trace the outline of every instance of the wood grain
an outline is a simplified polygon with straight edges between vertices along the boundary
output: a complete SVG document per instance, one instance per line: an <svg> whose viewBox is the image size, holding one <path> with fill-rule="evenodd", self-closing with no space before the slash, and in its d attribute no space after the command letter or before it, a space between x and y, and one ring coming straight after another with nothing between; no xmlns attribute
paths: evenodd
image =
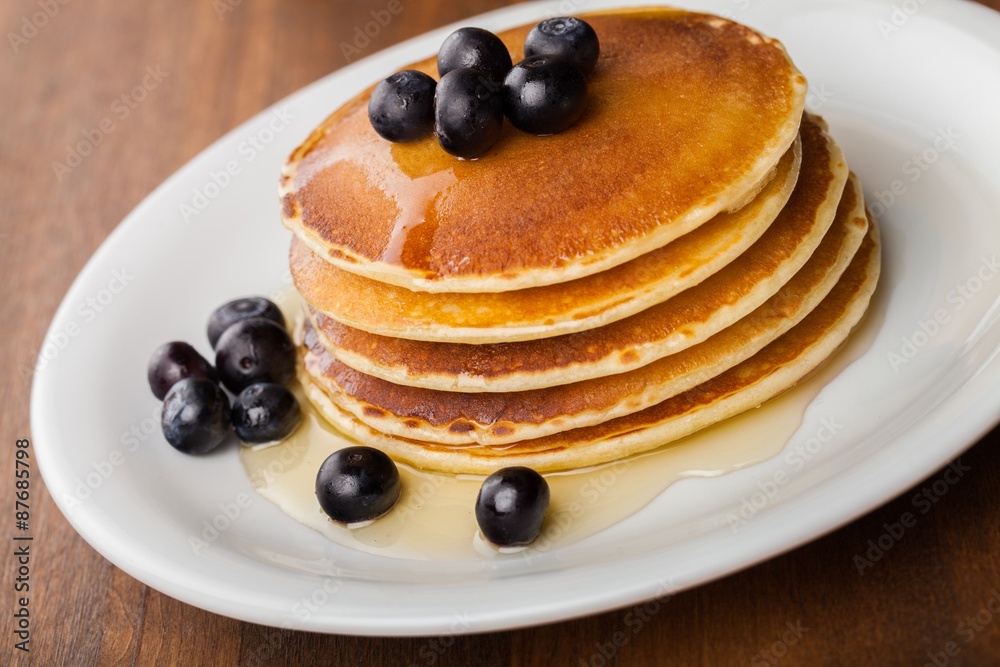
<svg viewBox="0 0 1000 667"><path fill-rule="evenodd" d="M995 430L961 458L970 469L874 568L859 576L851 559L905 512L926 481L884 507L822 539L726 579L678 595L648 610L622 610L564 623L504 633L440 639L375 639L290 632L239 622L190 607L145 586L115 568L82 540L57 510L36 474L32 486L31 656L12 649L14 558L3 557L1 664L94 665L538 665L922 665L953 640L962 650L947 665L1000 665L1000 623L985 623L967 644L960 625L981 611L1000 587L1000 463L994 453L1000 434ZM329 0L186 0L175 2L9 0L0 6L3 34L20 33L46 5L54 15L24 43L5 45L0 71L0 202L0 275L4 284L0 308L0 426L5 454L0 535L13 536L13 452L15 439L29 436L28 405L32 365L50 319L74 277L114 226L152 189L218 137L267 106L346 63L342 47L386 0ZM361 50L363 56L432 28L510 3L499 0L403 0L404 11ZM106 118L112 119L112 132L70 172L57 176L51 163L66 161L66 148ZM169 74L123 117L112 102L141 83L148 66ZM789 632L789 623L802 635L771 660L763 653ZM1000 10L1000 0L981 3Z"/></svg>

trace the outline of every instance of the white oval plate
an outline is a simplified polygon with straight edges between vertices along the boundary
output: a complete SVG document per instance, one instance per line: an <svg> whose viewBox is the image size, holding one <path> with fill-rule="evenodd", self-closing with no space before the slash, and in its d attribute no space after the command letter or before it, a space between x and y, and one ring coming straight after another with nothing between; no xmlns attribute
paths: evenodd
<svg viewBox="0 0 1000 667"><path fill-rule="evenodd" d="M177 453L164 442L158 428L158 403L149 393L143 376L150 351L165 340L186 339L208 352L203 327L212 308L237 295L274 292L287 287L287 233L280 224L275 182L284 158L328 113L364 87L407 62L431 55L454 26L414 39L338 71L281 102L222 138L160 186L114 231L77 278L53 320L34 381L31 416L37 456L49 490L73 526L95 549L136 579L194 606L249 621L313 631L374 635L410 635L479 632L555 621L618 607L717 578L807 542L873 509L946 464L989 430L1000 416L997 319L1000 189L1000 17L983 7L956 0L905 4L911 14L888 3L821 0L718 0L693 7L734 17L782 40L813 86L809 105L826 117L883 220L885 266L875 311L882 324L870 349L821 393L782 456L723 478L686 480L671 487L641 513L588 540L525 561L438 563L384 559L341 547L291 520L252 491L233 448L198 460ZM497 30L554 15L594 9L617 3L567 0L516 6L462 22ZM730 527L742 504L765 486L776 493L737 530ZM837 423L835 437L807 460L798 454L825 421ZM189 542L212 521L227 528L197 551Z"/></svg>

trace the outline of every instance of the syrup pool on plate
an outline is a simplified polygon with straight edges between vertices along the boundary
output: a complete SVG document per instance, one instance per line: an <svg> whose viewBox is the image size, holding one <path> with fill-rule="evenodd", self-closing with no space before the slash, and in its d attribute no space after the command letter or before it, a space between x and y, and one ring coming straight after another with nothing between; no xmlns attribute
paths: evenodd
<svg viewBox="0 0 1000 667"><path fill-rule="evenodd" d="M617 462L583 470L544 474L551 491L551 503L539 538L528 550L549 550L584 539L618 523L642 509L674 482L689 477L716 477L766 460L780 453L801 424L806 409L823 388L867 349L877 328L871 321L877 313L869 313L839 352L802 383L760 407L724 421L654 451ZM291 517L344 546L384 556L426 560L464 560L506 556L486 547L479 536L473 507L484 477L422 471L397 461L403 488L398 504L386 515L363 528L348 529L333 522L322 512L315 495L315 479L321 463L335 450L358 443L337 431L311 408L301 389L295 389L304 412L303 423L293 435L279 445L259 449L241 448L241 459L255 489Z"/></svg>

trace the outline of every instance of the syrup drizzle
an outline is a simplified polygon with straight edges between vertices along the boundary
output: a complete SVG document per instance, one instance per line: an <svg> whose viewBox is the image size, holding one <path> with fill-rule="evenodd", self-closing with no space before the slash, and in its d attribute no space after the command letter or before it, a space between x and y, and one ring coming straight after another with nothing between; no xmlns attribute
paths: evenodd
<svg viewBox="0 0 1000 667"><path fill-rule="evenodd" d="M362 172L370 186L379 189L398 209L392 228L378 261L412 268L427 268L434 246L438 216L435 206L442 194L459 181L455 167L428 167L435 162L427 159L433 150L440 151L435 140L429 139L407 144L396 144L369 137L360 136L351 141L345 141L331 149L316 149L301 164L296 175L295 189L306 189L315 177L339 163L347 163Z"/></svg>
<svg viewBox="0 0 1000 667"><path fill-rule="evenodd" d="M433 204L440 194L457 181L454 170L447 170L411 180L401 173L399 180L393 179L394 187L386 188L386 194L392 192L399 210L390 238L381 254L380 261L392 264L407 266L425 265L433 247L435 233L437 229L437 217Z"/></svg>

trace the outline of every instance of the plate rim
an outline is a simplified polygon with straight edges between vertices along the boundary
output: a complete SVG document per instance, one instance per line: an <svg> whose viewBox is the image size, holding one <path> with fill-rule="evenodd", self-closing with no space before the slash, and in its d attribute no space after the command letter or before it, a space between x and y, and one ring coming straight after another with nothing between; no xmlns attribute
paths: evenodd
<svg viewBox="0 0 1000 667"><path fill-rule="evenodd" d="M668 568L634 577L618 590L591 591L545 604L536 604L512 617L508 610L482 612L468 632L499 631L576 618L632 605L727 576L787 552L831 532L891 500L939 470L976 443L1000 421L988 415L1000 400L1000 373L990 382L983 370L997 367L996 353L979 366L979 373L961 387L984 383L990 391L981 391L962 413L979 418L951 425L947 433L938 428L918 435L915 423L891 439L915 451L914 466L878 471L879 484L846 500L833 489L828 478L822 485L796 497L796 502L827 503L823 521L791 522L777 535L763 535L793 509L794 502L774 506L747 526L743 535L755 535L742 550L732 549L710 562L706 560L680 574L670 569L671 581L681 581L666 592L661 585ZM246 606L230 597L214 595L204 589L185 584L183 574L170 576L143 566L127 550L97 539L102 532L65 506L62 497L48 485L57 468L50 457L56 454L49 446L49 418L44 398L56 374L35 374L30 394L30 417L33 448L43 480L60 512L92 548L132 577L179 600L216 613L246 621L307 631L375 636L424 636L451 633L452 616L408 619L394 618L391 623L371 624L371 619L357 619L350 609L337 609L338 614L319 613L300 623L277 624L265 605ZM45 334L43 341L65 323L88 274L115 250L120 238L147 218L157 199L189 171L210 163L214 153L279 108L309 96L331 79L349 77L356 70L371 67L373 63L464 25L500 22L529 10L523 4L502 8L445 26L404 41L341 68L276 102L214 141L156 187L112 231L83 266L60 303ZM921 9L966 32L969 23L1000 35L1000 14L978 4L949 0ZM732 539L716 530L679 546L683 548L704 548L704 542ZM849 475L873 475L871 462L851 466ZM928 450L915 446L933 436L948 444ZM814 0L801 8L834 4L841 8L853 3ZM647 552L619 561L621 569L634 562L650 558ZM541 16L553 2L531 7L530 11ZM942 403L957 401L958 390ZM651 1L640 4L662 4Z"/></svg>

